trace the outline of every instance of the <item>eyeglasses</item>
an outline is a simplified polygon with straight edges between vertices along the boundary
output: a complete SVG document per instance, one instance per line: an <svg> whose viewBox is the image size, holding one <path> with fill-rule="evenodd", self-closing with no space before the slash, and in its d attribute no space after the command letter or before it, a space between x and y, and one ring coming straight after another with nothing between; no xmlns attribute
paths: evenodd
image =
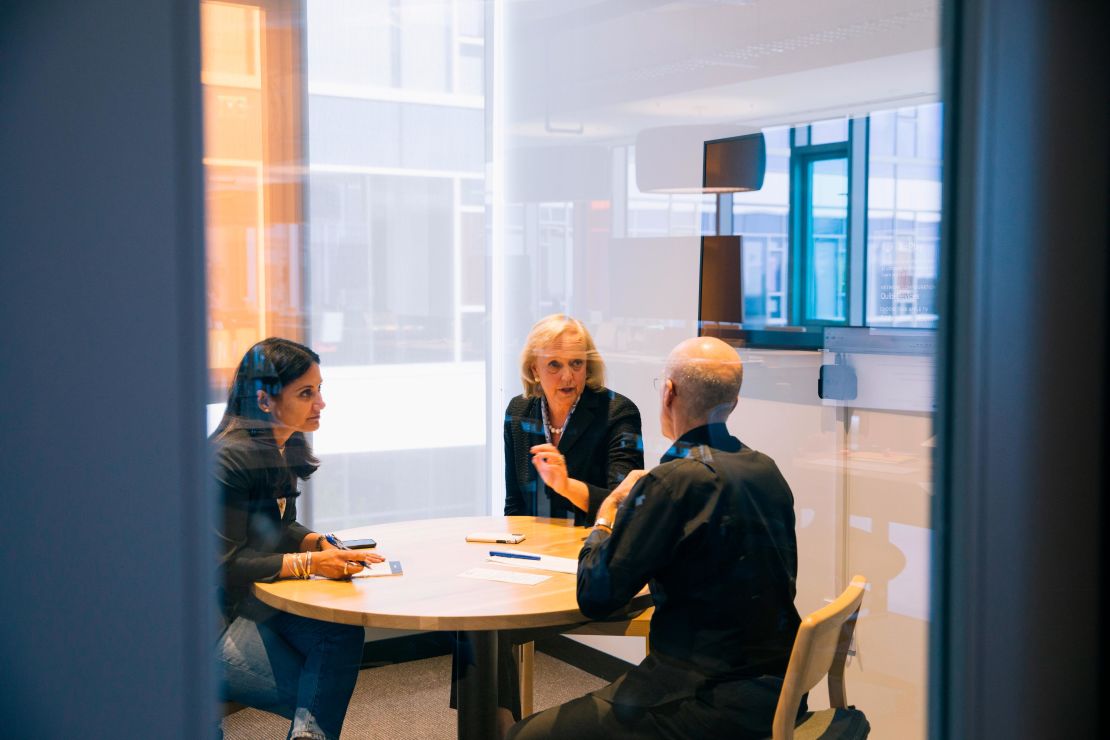
<svg viewBox="0 0 1110 740"><path fill-rule="evenodd" d="M667 379L662 377L656 377L652 379L652 384L655 390L658 391L662 389L665 385Z"/></svg>

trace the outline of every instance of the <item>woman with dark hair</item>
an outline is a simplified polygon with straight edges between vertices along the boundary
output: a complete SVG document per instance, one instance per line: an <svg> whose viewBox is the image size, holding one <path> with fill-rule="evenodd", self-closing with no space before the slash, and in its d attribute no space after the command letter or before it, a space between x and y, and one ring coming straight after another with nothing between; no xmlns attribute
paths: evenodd
<svg viewBox="0 0 1110 740"><path fill-rule="evenodd" d="M364 641L363 628L323 622L274 610L251 595L252 582L315 576L343 579L384 558L374 553L341 549L296 521L297 481L307 479L319 466L304 435L318 429L324 404L318 354L304 346L281 338L269 338L253 346L244 356L235 374L222 420L210 439L214 472L222 501L222 521L218 537L222 571L220 600L225 624L219 643L224 699L270 711L292 720L288 738L337 739L356 680Z"/></svg>

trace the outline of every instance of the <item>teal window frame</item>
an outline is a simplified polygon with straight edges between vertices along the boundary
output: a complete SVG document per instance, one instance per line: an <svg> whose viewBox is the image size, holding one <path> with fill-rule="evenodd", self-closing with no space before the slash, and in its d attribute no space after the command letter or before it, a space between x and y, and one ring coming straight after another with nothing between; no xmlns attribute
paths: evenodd
<svg viewBox="0 0 1110 740"><path fill-rule="evenodd" d="M861 246L853 243L853 215L852 211L853 173L851 150L851 132L848 141L806 146L791 146L791 205L790 244L792 265L789 325L808 327L841 326L851 325L852 317L850 307L855 281L851 267L854 254ZM816 276L813 269L813 231L811 202L812 188L810 169L815 162L843 159L846 165L848 186L845 234L846 248L845 273L845 311L843 320L815 318L812 314Z"/></svg>

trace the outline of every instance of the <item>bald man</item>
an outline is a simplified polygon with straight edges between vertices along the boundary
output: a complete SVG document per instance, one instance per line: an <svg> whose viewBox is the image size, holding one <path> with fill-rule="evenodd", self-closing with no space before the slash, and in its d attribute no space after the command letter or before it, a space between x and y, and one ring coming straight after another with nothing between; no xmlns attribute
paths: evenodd
<svg viewBox="0 0 1110 740"><path fill-rule="evenodd" d="M508 733L511 739L568 738L575 740L631 738L769 738L772 718L800 619L795 606L797 559L793 495L773 460L733 438L724 424L737 404L743 368L735 350L715 338L697 338L680 343L668 357L660 388L662 433L674 442L655 469L633 472L605 501L579 556L577 595L580 611L592 618L603 618L622 608L647 583L656 605L650 628L651 652L645 660L610 686L525 719Z"/></svg>

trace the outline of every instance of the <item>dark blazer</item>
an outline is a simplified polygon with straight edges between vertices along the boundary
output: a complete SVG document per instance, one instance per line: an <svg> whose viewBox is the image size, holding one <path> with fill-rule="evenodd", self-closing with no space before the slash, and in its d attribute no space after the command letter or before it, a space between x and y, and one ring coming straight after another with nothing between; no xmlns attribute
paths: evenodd
<svg viewBox="0 0 1110 740"><path fill-rule="evenodd" d="M254 581L273 581L278 578L282 564L282 554L297 551L310 530L296 521L297 479L285 464L272 439L251 437L245 430L236 430L210 441L213 471L219 489L222 515L219 521L218 546L222 571L220 600L224 618L229 623L236 615L238 605L249 592ZM283 516L280 512L277 498L287 498Z"/></svg>
<svg viewBox="0 0 1110 740"><path fill-rule="evenodd" d="M517 396L507 406L504 425L506 498L504 515L547 515L574 519L577 526L593 523L601 503L631 470L642 468L644 464L640 414L635 404L626 397L607 389L593 391L587 388L580 398L558 447L566 459L568 476L585 483L589 491L589 510L582 512L543 483L531 462L530 447L545 443L540 399Z"/></svg>

